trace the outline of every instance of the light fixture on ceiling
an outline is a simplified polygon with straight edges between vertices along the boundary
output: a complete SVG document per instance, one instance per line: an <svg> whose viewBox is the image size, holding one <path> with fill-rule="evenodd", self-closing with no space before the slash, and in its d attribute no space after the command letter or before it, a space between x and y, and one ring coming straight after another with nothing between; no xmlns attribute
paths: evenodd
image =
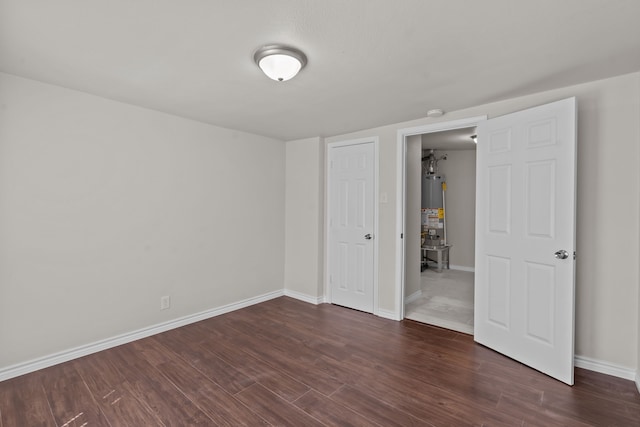
<svg viewBox="0 0 640 427"><path fill-rule="evenodd" d="M427 117L434 118L440 117L444 115L445 114L444 110L440 109L432 109L427 112Z"/></svg>
<svg viewBox="0 0 640 427"><path fill-rule="evenodd" d="M475 134L470 137L471 138L473 142L477 144L477 135Z"/></svg>
<svg viewBox="0 0 640 427"><path fill-rule="evenodd" d="M254 60L261 70L270 78L277 81L286 81L296 76L299 71L307 65L307 57L302 51L288 46L275 45L267 45L260 48L254 53Z"/></svg>

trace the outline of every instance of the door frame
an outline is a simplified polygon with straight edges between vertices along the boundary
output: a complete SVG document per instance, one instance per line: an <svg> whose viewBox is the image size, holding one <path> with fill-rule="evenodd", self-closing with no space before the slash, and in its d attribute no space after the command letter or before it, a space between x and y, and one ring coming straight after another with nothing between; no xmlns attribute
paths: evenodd
<svg viewBox="0 0 640 427"><path fill-rule="evenodd" d="M483 115L455 120L424 125L415 127L399 129L397 133L397 172L396 181L397 185L396 192L396 259L395 298L396 305L395 310L395 320L399 321L404 319L405 299L404 295L405 291L405 241L404 236L406 232L405 225L406 199L406 174L407 138L411 136L452 130L477 126L481 122L487 120L487 116Z"/></svg>
<svg viewBox="0 0 640 427"><path fill-rule="evenodd" d="M330 202L331 181L330 180L330 154L332 149L339 147L349 146L372 143L374 148L374 187L373 191L374 195L373 206L374 206L373 257L373 315L379 315L378 298L378 284L379 224L379 199L378 195L379 183L379 137L374 136L326 143L325 152L325 178L324 240L324 300L329 303L332 303L331 286L329 282L330 264L330 233L329 222L331 209Z"/></svg>

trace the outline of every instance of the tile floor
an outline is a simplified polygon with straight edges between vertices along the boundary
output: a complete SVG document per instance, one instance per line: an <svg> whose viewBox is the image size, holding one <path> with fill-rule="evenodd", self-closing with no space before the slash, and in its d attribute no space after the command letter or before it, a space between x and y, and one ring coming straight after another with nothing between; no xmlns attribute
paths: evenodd
<svg viewBox="0 0 640 427"><path fill-rule="evenodd" d="M474 279L474 273L464 271L443 269L441 273L433 269L428 269L421 273L422 296L405 306L405 318L473 335Z"/></svg>

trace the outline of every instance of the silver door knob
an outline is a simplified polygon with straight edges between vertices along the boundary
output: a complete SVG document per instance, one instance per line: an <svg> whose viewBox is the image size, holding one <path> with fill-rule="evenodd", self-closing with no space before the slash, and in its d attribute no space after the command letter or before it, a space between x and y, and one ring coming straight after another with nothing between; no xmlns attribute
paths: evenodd
<svg viewBox="0 0 640 427"><path fill-rule="evenodd" d="M565 250L559 250L555 252L554 255L557 259L566 259L569 257L569 253Z"/></svg>
<svg viewBox="0 0 640 427"><path fill-rule="evenodd" d="M371 234L367 234L363 237L367 240L371 240L372 239L372 235Z"/></svg>

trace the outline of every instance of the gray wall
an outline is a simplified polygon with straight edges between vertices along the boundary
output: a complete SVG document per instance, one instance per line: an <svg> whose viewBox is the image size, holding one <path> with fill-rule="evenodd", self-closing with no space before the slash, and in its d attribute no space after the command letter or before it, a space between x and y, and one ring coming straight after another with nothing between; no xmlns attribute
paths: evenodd
<svg viewBox="0 0 640 427"><path fill-rule="evenodd" d="M179 318L276 291L282 292L284 275L285 144L278 140L216 127L5 74L0 74L0 339L0 375L7 367ZM160 297L171 295L171 309L160 312Z"/></svg>
<svg viewBox="0 0 640 427"><path fill-rule="evenodd" d="M317 194L285 200L285 192L297 193L291 182L301 175L290 168L300 159L323 165L323 150L291 148L286 154L284 142L203 124L0 73L0 304L0 371L7 366L202 311L284 288L285 269L291 285L312 298L323 298L316 276L325 239L313 231L312 252L285 257L285 216L292 220L311 201L311 212L322 213L324 169L311 168L304 187ZM640 221L640 72L614 78L578 85L448 113L440 119L422 119L326 138L324 143L377 135L380 142L379 190L389 198L379 204L379 314L393 316L396 308L396 243L398 133L400 129L482 115L493 117L572 96L578 100L578 221L576 301L576 355L583 360L616 369L637 371L640 346L639 293ZM297 280L294 264L303 260L312 266L309 279ZM172 309L159 311L160 295L172 295ZM312 229L320 229L325 218L320 214Z"/></svg>
<svg viewBox="0 0 640 427"><path fill-rule="evenodd" d="M475 150L463 150L459 151L445 151L448 155L447 160L439 162L439 171L446 176L447 190L445 194L446 202L447 240L453 246L450 250L450 263L453 268L459 268L473 271L475 258L475 180Z"/></svg>
<svg viewBox="0 0 640 427"><path fill-rule="evenodd" d="M586 364L595 363L610 370L635 371L638 366L639 328L638 311L640 220L640 129L638 118L640 114L640 72L530 95L449 113L438 119L422 119L326 138L326 142L377 136L380 142L380 191L388 194L390 200L397 200L397 175L398 131L406 128L484 115L494 117L573 96L577 97L578 113L578 161L576 299L576 356ZM396 203L380 205L380 220L379 313L391 316L397 315L396 286L397 268L396 261Z"/></svg>
<svg viewBox="0 0 640 427"><path fill-rule="evenodd" d="M324 251L324 200L323 196L324 174L324 143L320 137L286 142L286 205L285 238L285 291L290 295L311 302L321 302L323 298Z"/></svg>
<svg viewBox="0 0 640 427"><path fill-rule="evenodd" d="M420 273L421 257L421 242L420 238L421 224L421 159L422 155L421 142L421 137L418 135L408 137L407 144L406 189L406 206L405 219L406 223L405 256L405 297L410 297L421 290L421 277Z"/></svg>

